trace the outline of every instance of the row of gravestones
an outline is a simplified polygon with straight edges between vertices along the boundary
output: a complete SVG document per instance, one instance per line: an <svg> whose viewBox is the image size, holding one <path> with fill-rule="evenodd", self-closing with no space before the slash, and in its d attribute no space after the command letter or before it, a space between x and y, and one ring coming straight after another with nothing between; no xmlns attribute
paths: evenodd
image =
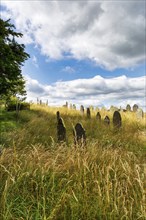
<svg viewBox="0 0 146 220"><path fill-rule="evenodd" d="M136 104L134 104L132 108L129 104L127 104L126 109L118 109L117 107L113 106L110 107L110 111L119 111L117 110L121 111L119 110L128 111L132 111L133 108L133 112L137 112L139 108L140 107ZM76 105L74 104L70 104L70 109L76 109ZM80 109L81 113L84 113L84 106L82 105L81 104ZM68 108L69 106L68 102L67 101L65 105L62 106ZM92 105L90 108L86 108L89 109L91 109L93 112L94 108Z"/></svg>
<svg viewBox="0 0 146 220"><path fill-rule="evenodd" d="M138 119L142 119L144 117L144 113L142 109L138 108L138 106L136 107L135 105L134 112L135 112ZM87 118L91 118L91 113L90 108L87 108L86 111ZM85 111L83 104L82 106L81 104L80 109L81 115L84 115ZM99 111L96 116L96 118L100 120L101 118ZM107 115L105 119L103 120L108 121L109 121L109 117ZM118 109L114 108L116 109L111 110L115 112L116 111L118 111Z"/></svg>
<svg viewBox="0 0 146 220"><path fill-rule="evenodd" d="M133 108L133 112L137 112L139 108L137 104L134 104L132 108L131 107L129 104L127 104L126 109L128 111L132 111Z"/></svg>
<svg viewBox="0 0 146 220"><path fill-rule="evenodd" d="M86 144L86 135L85 130L82 125L81 123L77 123L74 128L73 130L74 142L75 146L79 145L80 146L85 146ZM56 114L57 118L57 137L59 142L66 142L66 128L63 120L60 115L60 113L58 110ZM122 121L120 113L117 111L115 111L113 115L113 124L115 128L120 128L122 125ZM107 115L104 119L104 123L107 125L111 124L110 123L110 120L108 116ZM98 112L96 117L98 121L101 121L101 116L99 112Z"/></svg>
<svg viewBox="0 0 146 220"><path fill-rule="evenodd" d="M126 109L119 109L116 107L112 106L110 107L110 111L116 111L120 110L119 111L123 110L124 112L129 111L131 112L133 108L133 112L138 112L137 117L138 115L138 119L139 118L144 116L143 110L139 108L140 107L136 104L135 103L131 109L131 106L128 104L127 103ZM94 109L92 105L89 109L88 107L87 110L87 117L91 118L90 117L90 109L93 111ZM37 97L37 104L44 105L42 104L48 105L48 101L47 99L46 103L43 103L41 99L40 101ZM74 104L70 104L70 109L72 109L76 110L76 105ZM84 114L84 107L82 104L80 107L81 114ZM67 101L65 105L62 106L68 108L69 104L68 106L68 102Z"/></svg>

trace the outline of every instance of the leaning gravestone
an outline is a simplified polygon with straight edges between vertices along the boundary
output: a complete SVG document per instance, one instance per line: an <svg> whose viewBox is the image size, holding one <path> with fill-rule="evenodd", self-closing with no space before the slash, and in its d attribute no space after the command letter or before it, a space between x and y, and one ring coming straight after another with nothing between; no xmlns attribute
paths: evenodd
<svg viewBox="0 0 146 220"><path fill-rule="evenodd" d="M138 110L138 106L139 105L135 104L133 106L133 112L136 112Z"/></svg>
<svg viewBox="0 0 146 220"><path fill-rule="evenodd" d="M60 112L58 111L56 112L57 122L59 120L60 116Z"/></svg>
<svg viewBox="0 0 146 220"><path fill-rule="evenodd" d="M91 118L90 108L87 108L87 118Z"/></svg>
<svg viewBox="0 0 146 220"><path fill-rule="evenodd" d="M80 111L83 116L84 114L84 106L82 104L80 107Z"/></svg>
<svg viewBox="0 0 146 220"><path fill-rule="evenodd" d="M113 115L113 124L115 128L120 128L122 125L122 119L120 114L119 111L115 111Z"/></svg>
<svg viewBox="0 0 146 220"><path fill-rule="evenodd" d="M99 121L101 121L101 117L100 112L97 112L96 117L97 121L101 122Z"/></svg>
<svg viewBox="0 0 146 220"><path fill-rule="evenodd" d="M127 111L131 111L131 106L128 104L127 103L126 109Z"/></svg>
<svg viewBox="0 0 146 220"><path fill-rule="evenodd" d="M62 118L59 118L57 126L57 135L58 141L64 141L65 143L66 139L66 129Z"/></svg>
<svg viewBox="0 0 146 220"><path fill-rule="evenodd" d="M142 109L140 108L138 108L136 112L136 116L138 120L140 120L144 117L144 113Z"/></svg>
<svg viewBox="0 0 146 220"><path fill-rule="evenodd" d="M81 124L79 123L77 123L73 131L74 137L74 142L76 146L78 145L82 147L84 147L86 144L86 137L85 130Z"/></svg>
<svg viewBox="0 0 146 220"><path fill-rule="evenodd" d="M104 119L104 123L105 125L109 125L110 123L110 119L107 115Z"/></svg>

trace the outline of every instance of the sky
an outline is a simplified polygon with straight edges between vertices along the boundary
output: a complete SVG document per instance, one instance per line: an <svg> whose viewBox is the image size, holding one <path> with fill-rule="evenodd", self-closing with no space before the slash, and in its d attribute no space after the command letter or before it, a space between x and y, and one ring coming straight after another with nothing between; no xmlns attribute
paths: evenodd
<svg viewBox="0 0 146 220"><path fill-rule="evenodd" d="M24 36L16 41L25 44L25 51L30 54L30 58L25 62L22 68L22 74L26 80L27 100L31 100L35 103L38 98L45 102L48 100L49 105L53 105L58 106L63 105L67 101L78 106L83 105L87 107L91 105L100 107L104 106L108 108L112 105L125 108L127 104L133 105L137 104L144 109L146 108L145 98L146 90L146 16L146 2L141 0L137 1L133 0L105 0L98 1L86 0L65 1L63 0L41 0L35 1L3 0L0 2L1 16L4 20L10 19L15 26L17 31L22 33Z"/></svg>

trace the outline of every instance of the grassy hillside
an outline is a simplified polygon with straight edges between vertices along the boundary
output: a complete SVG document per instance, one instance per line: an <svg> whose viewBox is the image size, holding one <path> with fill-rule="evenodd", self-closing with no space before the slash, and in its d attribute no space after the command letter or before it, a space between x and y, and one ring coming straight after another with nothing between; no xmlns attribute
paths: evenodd
<svg viewBox="0 0 146 220"><path fill-rule="evenodd" d="M145 140L145 120L138 121L133 113L122 113L122 120L123 124L121 129L117 132L112 125L109 127L104 126L103 123L98 123L95 118L96 112L91 112L92 118L88 119L77 111L64 108L59 109L33 105L30 111L21 111L17 122L15 112L9 112L1 111L1 148L3 148L3 152L0 158L0 219L9 220L19 219L46 220L60 220L64 219L68 220L119 219L140 219L144 220L146 216L145 209L145 195L144 191L145 167L145 151L146 147ZM77 122L81 122L86 130L87 140L87 144L86 149L74 148L73 127ZM56 111L59 110L66 126L67 132L67 143L63 144L57 143L57 128ZM101 115L103 119L107 114L111 120L113 113L102 110Z"/></svg>

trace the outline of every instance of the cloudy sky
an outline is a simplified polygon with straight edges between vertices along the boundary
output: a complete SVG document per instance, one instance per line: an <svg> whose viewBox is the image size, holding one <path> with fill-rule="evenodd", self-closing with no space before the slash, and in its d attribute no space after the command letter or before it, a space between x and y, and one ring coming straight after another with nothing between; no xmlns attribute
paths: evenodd
<svg viewBox="0 0 146 220"><path fill-rule="evenodd" d="M1 17L6 20L11 17L11 22L15 24L17 30L23 33L23 38L18 42L26 44L26 51L31 55L30 59L26 61L22 69L22 73L27 81L26 85L28 100L32 100L36 103L37 97L44 101L48 100L50 105L61 105L66 102L85 105L104 106L108 107L111 105L124 106L128 103L132 105L136 103L144 108L145 104L145 92L146 79L145 75L146 61L146 57L145 52L146 48L145 35L146 5L145 1L126 0L122 1L118 0L96 1L87 0L83 1L44 0L33 1L5 0L1 0Z"/></svg>

